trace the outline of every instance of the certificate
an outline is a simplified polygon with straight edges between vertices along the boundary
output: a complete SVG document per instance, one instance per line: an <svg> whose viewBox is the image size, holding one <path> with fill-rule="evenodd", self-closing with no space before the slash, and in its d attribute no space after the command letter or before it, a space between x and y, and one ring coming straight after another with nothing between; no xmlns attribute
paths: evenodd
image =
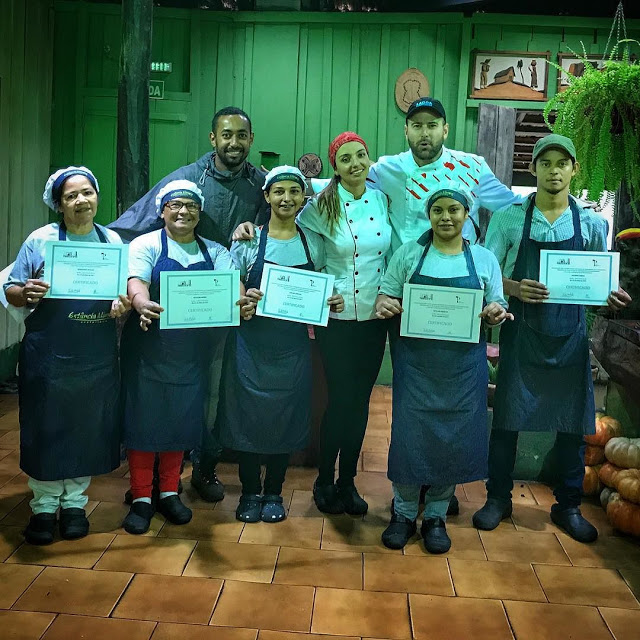
<svg viewBox="0 0 640 640"><path fill-rule="evenodd" d="M546 286L549 291L549 298L543 301L548 303L594 305L605 306L609 293L619 288L619 253L608 252L540 250L540 272L539 281Z"/></svg>
<svg viewBox="0 0 640 640"><path fill-rule="evenodd" d="M112 300L117 298L119 294L127 295L128 257L128 245L91 242L51 241L45 243L45 257L44 280L51 285L47 294L48 298L59 299Z"/></svg>
<svg viewBox="0 0 640 640"><path fill-rule="evenodd" d="M240 281L238 270L205 270L201 271L164 271L160 273L160 305L165 309L160 315L160 329L180 329L231 326L238 326L240 322L240 308L236 303L239 297Z"/></svg>
<svg viewBox="0 0 640 640"><path fill-rule="evenodd" d="M265 264L263 271L260 289L264 294L257 306L256 314L262 316L321 326L327 326L330 308L326 301L332 295L335 277L331 275L272 264Z"/></svg>
<svg viewBox="0 0 640 640"><path fill-rule="evenodd" d="M469 289L413 284L405 283L403 293L400 335L407 337L443 340L457 342L479 343L481 320L478 315L482 312L484 291L480 289Z"/></svg>

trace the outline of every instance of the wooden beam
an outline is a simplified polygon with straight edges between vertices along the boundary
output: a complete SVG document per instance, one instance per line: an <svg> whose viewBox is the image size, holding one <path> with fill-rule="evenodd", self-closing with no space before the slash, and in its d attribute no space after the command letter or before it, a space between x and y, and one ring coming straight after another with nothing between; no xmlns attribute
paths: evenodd
<svg viewBox="0 0 640 640"><path fill-rule="evenodd" d="M122 33L120 63L120 77L118 91L118 116L116 182L116 203L118 216L122 213L148 191L149 185L149 80L150 76L153 0L122 0Z"/></svg>

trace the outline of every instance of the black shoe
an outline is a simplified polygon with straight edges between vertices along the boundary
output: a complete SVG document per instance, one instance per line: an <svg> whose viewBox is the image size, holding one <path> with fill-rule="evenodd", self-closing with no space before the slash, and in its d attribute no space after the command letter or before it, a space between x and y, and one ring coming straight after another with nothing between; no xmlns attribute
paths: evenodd
<svg viewBox="0 0 640 640"><path fill-rule="evenodd" d="M159 499L157 507L157 511L173 524L180 525L188 523L192 518L192 511L182 503L178 495L171 495L164 498Z"/></svg>
<svg viewBox="0 0 640 640"><path fill-rule="evenodd" d="M368 509L368 504L359 494L354 484L351 483L345 486L336 485L339 498L344 506L344 510L347 514L354 515L363 515L367 513Z"/></svg>
<svg viewBox="0 0 640 640"><path fill-rule="evenodd" d="M385 547L392 549L401 549L405 547L407 543L414 535L417 529L415 520L411 520L401 515L394 512L389 525L382 534L381 539Z"/></svg>
<svg viewBox="0 0 640 640"><path fill-rule="evenodd" d="M451 541L447 533L445 523L440 517L424 519L421 526L421 533L426 550L433 554L437 554L446 553L451 548Z"/></svg>
<svg viewBox="0 0 640 640"><path fill-rule="evenodd" d="M257 494L242 494L240 498L238 506L236 510L236 519L245 522L255 523L260 521L262 510L262 496Z"/></svg>
<svg viewBox="0 0 640 640"><path fill-rule="evenodd" d="M339 494L338 487L334 484L324 485L318 484L317 478L313 487L313 495L314 501L317 507L321 512L331 514L341 514L345 512L345 506Z"/></svg>
<svg viewBox="0 0 640 640"><path fill-rule="evenodd" d="M283 521L287 516L286 510L283 504L283 500L280 495L272 494L267 494L262 497L261 517L259 518L264 522L273 523Z"/></svg>
<svg viewBox="0 0 640 640"><path fill-rule="evenodd" d="M25 541L33 545L44 545L51 544L54 539L55 530L57 519L55 513L42 513L31 516L30 520L24 532Z"/></svg>
<svg viewBox="0 0 640 640"><path fill-rule="evenodd" d="M68 508L66 509L61 509L59 522L60 534L62 538L70 540L85 537L89 531L89 523L84 509L76 508Z"/></svg>
<svg viewBox="0 0 640 640"><path fill-rule="evenodd" d="M214 469L207 473L203 472L199 464L195 463L192 468L191 485L197 492L201 498L207 502L214 502L221 501L224 497L225 488L222 482L218 479Z"/></svg>
<svg viewBox="0 0 640 640"><path fill-rule="evenodd" d="M459 515L460 510L458 498L454 495L451 499L447 511L447 516L454 516Z"/></svg>
<svg viewBox="0 0 640 640"><path fill-rule="evenodd" d="M130 534L138 535L146 533L150 527L151 521L155 512L155 508L150 504L146 502L139 501L133 503L128 514L123 521L123 528Z"/></svg>
<svg viewBox="0 0 640 640"><path fill-rule="evenodd" d="M550 513L552 521L574 539L579 542L586 543L594 542L598 536L598 532L596 528L582 516L579 507L575 507L566 509L560 509L557 505L553 505Z"/></svg>
<svg viewBox="0 0 640 640"><path fill-rule="evenodd" d="M493 498L488 498L484 506L473 515L472 521L475 528L489 531L495 529L503 519L510 517L512 513L512 505L511 500L507 502Z"/></svg>

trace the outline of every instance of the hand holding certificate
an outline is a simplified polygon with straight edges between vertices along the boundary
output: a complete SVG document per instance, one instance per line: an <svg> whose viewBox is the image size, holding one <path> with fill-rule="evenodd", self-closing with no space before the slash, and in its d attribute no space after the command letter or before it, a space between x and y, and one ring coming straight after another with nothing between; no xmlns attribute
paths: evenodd
<svg viewBox="0 0 640 640"><path fill-rule="evenodd" d="M474 343L479 343L481 318L479 316L482 310L484 290L478 289L466 289L405 283L403 295L400 336Z"/></svg>
<svg viewBox="0 0 640 640"><path fill-rule="evenodd" d="M45 267L43 279L51 285L47 297L57 299L112 300L127 294L128 258L128 245L86 242L52 241L45 244Z"/></svg>
<svg viewBox="0 0 640 640"><path fill-rule="evenodd" d="M330 309L326 300L331 296L335 278L331 275L265 263L260 288L264 294L257 306L256 315L315 325L327 326Z"/></svg>
<svg viewBox="0 0 640 640"><path fill-rule="evenodd" d="M236 304L239 294L240 286L239 271L235 270L205 271L164 271L160 273L160 306L165 309L160 315L160 329L177 329L234 326L240 325L240 307Z"/></svg>
<svg viewBox="0 0 640 640"><path fill-rule="evenodd" d="M619 253L608 252L572 251L540 250L540 282L546 286L549 292L549 297L544 302L563 304L606 305L610 293L617 290L619 286Z"/></svg>

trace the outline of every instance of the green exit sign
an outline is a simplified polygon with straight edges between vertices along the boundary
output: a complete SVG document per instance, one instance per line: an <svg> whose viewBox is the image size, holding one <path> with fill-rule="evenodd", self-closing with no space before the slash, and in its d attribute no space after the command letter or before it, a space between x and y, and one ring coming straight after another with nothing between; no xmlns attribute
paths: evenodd
<svg viewBox="0 0 640 640"><path fill-rule="evenodd" d="M164 99L164 81L156 80L149 80L149 98L154 99Z"/></svg>
<svg viewBox="0 0 640 640"><path fill-rule="evenodd" d="M163 72L168 73L172 71L172 62L151 62L151 72Z"/></svg>

